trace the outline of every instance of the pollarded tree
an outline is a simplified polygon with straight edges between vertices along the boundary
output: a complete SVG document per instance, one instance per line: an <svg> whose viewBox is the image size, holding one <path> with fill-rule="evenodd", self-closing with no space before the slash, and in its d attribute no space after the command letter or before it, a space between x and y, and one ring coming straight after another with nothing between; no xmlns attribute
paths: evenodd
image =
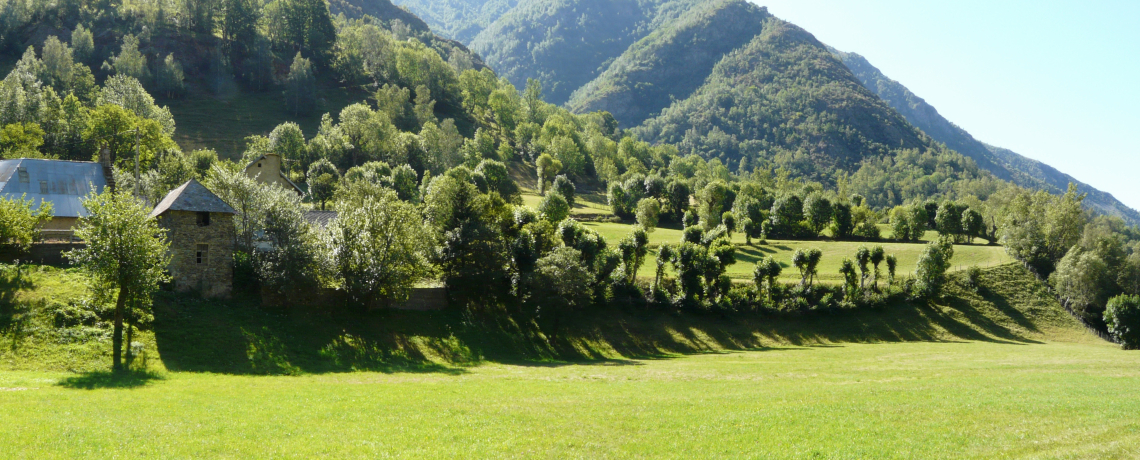
<svg viewBox="0 0 1140 460"><path fill-rule="evenodd" d="M575 203L575 195L576 189L574 183L565 175L558 175L554 180L552 185L553 190L561 194L566 200L571 207L573 207Z"/></svg>
<svg viewBox="0 0 1140 460"><path fill-rule="evenodd" d="M732 205L728 200L731 193L727 185L722 181L718 180L710 183L700 190L698 198L699 205L698 209L702 224L706 229L710 229L720 225L723 214L728 205Z"/></svg>
<svg viewBox="0 0 1140 460"><path fill-rule="evenodd" d="M644 198L638 202L637 211L637 221L639 226L647 232L652 232L658 226L658 219L660 212L660 204L655 198Z"/></svg>
<svg viewBox="0 0 1140 460"><path fill-rule="evenodd" d="M885 259L887 265L888 271L888 285L893 285L896 276L897 264L897 260L896 256L892 254L893 255L887 255Z"/></svg>
<svg viewBox="0 0 1140 460"><path fill-rule="evenodd" d="M626 201L625 191L621 184L615 181L609 183L608 187L607 200L613 214L620 218L625 218L629 216L630 210L626 208Z"/></svg>
<svg viewBox="0 0 1140 460"><path fill-rule="evenodd" d="M865 281L867 280L869 271L869 263L871 259L871 252L864 246L860 246L857 250L855 256L855 260L857 263L860 274L860 279L859 286L860 290L865 289Z"/></svg>
<svg viewBox="0 0 1140 460"><path fill-rule="evenodd" d="M310 198L319 204L321 210L324 210L327 202L331 200L335 193L340 177L339 171L327 159L322 159L313 163L309 168L307 175L307 182Z"/></svg>
<svg viewBox="0 0 1140 460"><path fill-rule="evenodd" d="M539 184L539 193L545 195L547 183L551 181L562 169L562 162L556 159L552 156L544 153L535 161Z"/></svg>
<svg viewBox="0 0 1140 460"><path fill-rule="evenodd" d="M656 258L656 266L654 282L652 289L655 294L661 292L661 282L664 276L666 267L672 258L674 251L674 247L669 244L662 244L658 250Z"/></svg>
<svg viewBox="0 0 1140 460"><path fill-rule="evenodd" d="M626 283L632 285L648 251L648 237L644 229L635 227L633 231L619 242L619 250L621 254L622 262L622 267Z"/></svg>
<svg viewBox="0 0 1140 460"><path fill-rule="evenodd" d="M553 224L560 222L568 217L570 213L570 206L562 195L558 193L549 193L541 200L538 210L544 219Z"/></svg>
<svg viewBox="0 0 1140 460"><path fill-rule="evenodd" d="M757 234L759 226L750 218L745 217L745 218L741 220L740 225L742 233L744 233L747 245L752 245L752 240L753 234Z"/></svg>
<svg viewBox="0 0 1140 460"><path fill-rule="evenodd" d="M792 263L799 271L801 275L801 280L800 285L802 286L806 285L808 274L808 263L807 252L802 249L797 249L793 254L792 259Z"/></svg>
<svg viewBox="0 0 1140 460"><path fill-rule="evenodd" d="M870 250L870 261L873 267L873 288L878 291L878 284L877 284L881 274L880 267L885 258L885 249L881 246L876 246Z"/></svg>
<svg viewBox="0 0 1140 460"><path fill-rule="evenodd" d="M735 215L730 211L726 211L722 214L721 221L730 239L732 233L737 230L737 223Z"/></svg>
<svg viewBox="0 0 1140 460"><path fill-rule="evenodd" d="M818 268L822 258L822 252L818 249L810 249L807 253L807 258L806 262L807 272L809 275L809 282L808 286L810 287L814 284L814 280L818 272Z"/></svg>
<svg viewBox="0 0 1140 460"><path fill-rule="evenodd" d="M115 301L113 336L113 370L122 371L123 322L128 304L148 309L151 294L158 289L159 284L169 280L166 269L170 262L169 247L165 232L149 214L149 208L125 191L114 192L107 191L101 194L88 196L83 202L90 215L80 219L75 235L86 241L86 247L65 253L72 263L80 266L90 277L97 302Z"/></svg>
<svg viewBox="0 0 1140 460"><path fill-rule="evenodd" d="M776 285L776 280L782 271L782 267L775 259L765 256L757 260L753 275L753 280L757 291L765 293L767 300L771 301L772 288Z"/></svg>
<svg viewBox="0 0 1140 460"><path fill-rule="evenodd" d="M390 303L404 301L416 283L426 278L432 271L429 255L431 237L416 206L399 199L394 192L385 191L362 203L338 208L339 213L329 230L337 275L350 299L357 305L367 307L378 301Z"/></svg>
<svg viewBox="0 0 1140 460"><path fill-rule="evenodd" d="M850 301L856 298L859 290L858 281L859 276L855 268L855 264L849 259L845 258L842 262L839 272L844 277L844 286L845 298Z"/></svg>
<svg viewBox="0 0 1140 460"><path fill-rule="evenodd" d="M915 298L929 298L939 293L945 281L946 271L950 268L954 250L951 242L946 238L941 241L928 244L918 259L914 289L911 295Z"/></svg>

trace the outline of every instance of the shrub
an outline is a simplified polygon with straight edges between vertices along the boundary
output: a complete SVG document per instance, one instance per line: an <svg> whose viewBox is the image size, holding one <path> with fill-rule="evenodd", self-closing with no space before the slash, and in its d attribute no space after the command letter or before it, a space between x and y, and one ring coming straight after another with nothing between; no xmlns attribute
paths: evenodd
<svg viewBox="0 0 1140 460"><path fill-rule="evenodd" d="M1140 348L1140 296L1120 295L1109 300L1103 318L1113 339L1125 349L1135 349Z"/></svg>
<svg viewBox="0 0 1140 460"><path fill-rule="evenodd" d="M913 298L931 298L940 291L945 281L945 275L950 265L950 261L953 255L953 246L946 238L939 242L934 242L928 245L920 256L916 272L916 278L912 294Z"/></svg>
<svg viewBox="0 0 1140 460"><path fill-rule="evenodd" d="M966 285L976 292L980 290L980 285L981 269L976 266L970 266L966 272Z"/></svg>

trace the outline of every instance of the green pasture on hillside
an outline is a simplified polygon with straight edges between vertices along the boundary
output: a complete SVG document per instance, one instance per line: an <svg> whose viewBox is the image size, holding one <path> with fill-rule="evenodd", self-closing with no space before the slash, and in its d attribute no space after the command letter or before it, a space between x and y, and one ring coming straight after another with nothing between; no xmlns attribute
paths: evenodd
<svg viewBox="0 0 1140 460"><path fill-rule="evenodd" d="M859 246L883 246L887 254L894 254L898 259L897 275L912 275L926 243L872 242L833 241L824 239L803 241L789 240L768 240L762 244L754 238L752 246L746 245L746 239L739 231L732 234L732 241L738 246L737 263L728 268L728 275L736 280L751 280L755 263L760 257L770 256L782 263L785 268L780 278L783 282L798 282L801 276L791 263L792 254L798 249L819 249L824 253L817 279L829 283L841 283L842 279L839 269L844 258L853 258ZM974 244L955 245L952 271L959 271L974 266L985 268L1013 262L1002 246L984 244L983 240L974 238ZM669 225L655 229L649 233L651 250L647 262L638 273L640 278L653 278L655 269L654 262L657 251L656 247L662 244L675 244L681 241L682 229L677 225ZM589 221L582 223L605 238L609 244L615 245L634 229L634 224L626 222L596 222ZM594 193L579 197L572 211L572 215L612 215L602 194ZM523 193L523 203L536 209L541 199L533 190ZM935 241L938 235L936 231L927 231L925 241ZM887 225L881 225L884 235L891 234ZM882 267L883 277L887 276L885 263Z"/></svg>
<svg viewBox="0 0 1140 460"><path fill-rule="evenodd" d="M571 216L589 215L602 216L612 216L611 208L606 204L606 198L604 194L600 193L589 193L576 196L574 205L571 210ZM524 204L534 209L538 209L542 199L536 192L524 192L522 196Z"/></svg>
<svg viewBox="0 0 1140 460"><path fill-rule="evenodd" d="M762 244L756 239L750 247L743 236L738 232L733 234L733 242L737 244L737 263L729 267L727 273L735 280L751 280L756 261L763 256L773 257L785 267L780 279L786 282L799 281L800 275L791 263L793 253L798 249L820 249L823 254L818 277L821 281L839 283L843 281L839 269L844 258L853 258L858 248L862 246L871 247L882 245L887 254L894 254L898 260L897 274L901 276L913 274L917 265L917 261L925 247L925 243L871 242L857 242L818 240L809 241L769 240ZM1008 263L1012 261L1002 246L974 245L955 245L952 271L963 270L972 266L991 267ZM639 276L649 278L654 276L657 246L667 243L674 244L680 241L681 229L675 228L658 228L649 234L651 247L647 262L639 272ZM583 224L598 232L611 244L615 244L631 232L634 225L620 223L598 222L587 222ZM885 263L881 268L884 278L886 274Z"/></svg>

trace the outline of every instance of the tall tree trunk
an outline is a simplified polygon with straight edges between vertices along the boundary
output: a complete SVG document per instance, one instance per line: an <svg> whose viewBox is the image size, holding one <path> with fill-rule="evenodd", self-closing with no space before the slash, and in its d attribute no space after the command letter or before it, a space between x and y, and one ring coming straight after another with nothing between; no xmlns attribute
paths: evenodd
<svg viewBox="0 0 1140 460"><path fill-rule="evenodd" d="M127 296L127 291L125 286L121 286L115 308L113 339L113 371L122 371L122 357L123 327L125 304Z"/></svg>

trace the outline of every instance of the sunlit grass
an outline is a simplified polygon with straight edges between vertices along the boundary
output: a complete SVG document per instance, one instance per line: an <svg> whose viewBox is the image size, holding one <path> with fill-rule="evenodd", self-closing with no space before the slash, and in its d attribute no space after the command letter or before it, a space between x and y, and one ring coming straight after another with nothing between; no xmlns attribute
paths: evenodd
<svg viewBox="0 0 1140 460"><path fill-rule="evenodd" d="M853 258L859 246L883 246L887 254L894 254L898 260L897 274L901 276L915 273L918 259L925 247L925 243L873 242L854 242L821 240L805 241L783 240L767 240L764 245L754 238L752 246L747 245L743 236L737 231L732 239L737 245L737 263L728 268L728 274L735 279L751 279L756 260L764 256L772 256L786 267L780 278L785 281L798 281L800 276L791 263L792 254L798 249L821 249L823 256L819 269L819 279L826 282L841 282L842 278L838 271L844 258ZM1001 265L1012 261L1002 246L975 245L955 245L952 271L963 270L972 266L989 267ZM674 244L679 243L682 232L678 226L657 228L649 234L651 249L650 262L642 267L639 276L652 278L655 268L652 263L657 251L656 246L667 243ZM586 226L596 231L610 243L615 244L631 232L634 226L626 223L596 222L585 222ZM885 278L886 270L885 263L881 268ZM936 233L931 232L930 238L936 238Z"/></svg>
<svg viewBox="0 0 1140 460"><path fill-rule="evenodd" d="M0 372L0 455L6 458L137 457L189 458L232 456L247 458L376 457L461 458L518 457L615 457L706 458L710 457L859 458L1129 457L1140 448L1140 402L1127 389L1140 383L1140 355L1104 345L1053 343L1024 345L970 342L944 343L849 344L819 347L781 347L679 358L539 366L492 364L462 369L462 373L359 373L277 377L174 373L136 383L77 384L60 374Z"/></svg>

